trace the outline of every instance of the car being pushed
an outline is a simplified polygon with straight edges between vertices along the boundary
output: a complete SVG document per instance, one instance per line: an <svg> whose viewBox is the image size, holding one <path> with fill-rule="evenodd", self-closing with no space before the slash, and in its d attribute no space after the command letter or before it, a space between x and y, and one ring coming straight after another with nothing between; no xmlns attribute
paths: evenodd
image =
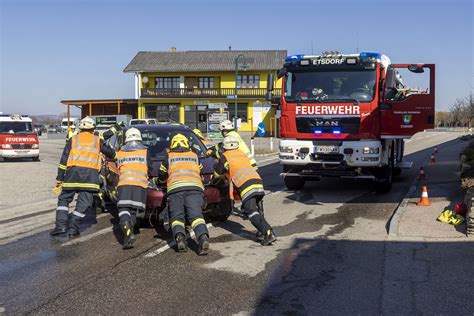
<svg viewBox="0 0 474 316"><path fill-rule="evenodd" d="M169 148L172 137L179 133L187 137L191 148L198 156L203 168L204 199L203 212L206 221L225 221L229 216L233 209L233 205L232 201L229 197L228 183L224 180L217 182L210 181L214 172L214 167L217 161L214 158L206 156L206 147L195 133L191 129L184 125L175 123L151 125L150 124L136 125L133 127L139 129L142 135L143 144L147 146L152 160L152 177L157 177L161 162L163 161L167 148ZM145 217L149 222L156 221L160 218L164 218L162 212L167 210L166 187L159 187L150 180L147 192L147 197ZM113 203L117 204L117 186L119 179L119 171L116 162L111 160L107 160L104 165L101 173L103 181L102 188L106 195ZM123 143L124 136L124 131L108 140L109 144L117 151Z"/></svg>

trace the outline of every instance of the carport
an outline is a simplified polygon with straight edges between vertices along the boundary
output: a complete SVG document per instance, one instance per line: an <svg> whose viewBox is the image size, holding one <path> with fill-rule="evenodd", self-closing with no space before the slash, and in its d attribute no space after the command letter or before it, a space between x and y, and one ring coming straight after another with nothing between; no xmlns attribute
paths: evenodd
<svg viewBox="0 0 474 316"><path fill-rule="evenodd" d="M130 114L134 119L138 117L138 99L93 99L91 100L62 100L61 103L67 106L67 114L68 120L70 117L70 107L73 106L77 107L81 109L81 119L89 115L107 115Z"/></svg>

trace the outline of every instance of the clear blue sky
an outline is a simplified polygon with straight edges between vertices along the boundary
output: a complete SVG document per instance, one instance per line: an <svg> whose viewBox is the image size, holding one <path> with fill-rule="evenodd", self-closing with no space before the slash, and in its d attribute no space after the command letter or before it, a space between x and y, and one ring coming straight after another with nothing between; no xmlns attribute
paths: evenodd
<svg viewBox="0 0 474 316"><path fill-rule="evenodd" d="M338 50L346 53L355 52L357 47L362 51L377 51L388 55L393 62L424 62L437 64L437 110L447 109L456 98L466 96L473 87L473 6L471 0L351 1L300 1L296 0L240 1L191 1L168 0L164 1L116 1L94 0L85 1L51 0L0 0L1 20L0 111L36 114L55 114L65 110L58 102L63 99L133 98L134 79L132 74L123 74L123 69L139 50L162 51L174 46L179 50L222 50L231 45L233 49L286 49L290 53L311 53L312 46L315 54L325 50Z"/></svg>

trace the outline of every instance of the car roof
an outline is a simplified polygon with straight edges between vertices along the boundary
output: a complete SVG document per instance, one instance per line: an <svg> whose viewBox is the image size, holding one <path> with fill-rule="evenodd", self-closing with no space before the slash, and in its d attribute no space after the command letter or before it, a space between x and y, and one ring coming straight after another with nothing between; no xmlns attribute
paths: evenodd
<svg viewBox="0 0 474 316"><path fill-rule="evenodd" d="M141 124L133 125L133 127L139 129L140 131L144 131L169 132L181 131L192 132L192 130L188 127L184 125L177 123L161 123L154 125L156 124L149 125L151 124Z"/></svg>

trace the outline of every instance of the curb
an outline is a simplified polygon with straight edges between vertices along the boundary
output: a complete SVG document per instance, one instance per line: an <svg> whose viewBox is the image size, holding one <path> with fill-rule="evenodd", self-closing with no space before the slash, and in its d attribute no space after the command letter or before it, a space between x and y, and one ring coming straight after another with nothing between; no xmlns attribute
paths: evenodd
<svg viewBox="0 0 474 316"><path fill-rule="evenodd" d="M278 152L272 152L274 153L260 154L256 154L255 157L266 157L276 155L278 155Z"/></svg>
<svg viewBox="0 0 474 316"><path fill-rule="evenodd" d="M389 221L388 235L392 237L396 237L398 236L398 232L399 224L402 218L408 207L408 204L411 198L410 196L416 191L417 185L417 180L415 176L415 179L412 184L409 190L402 201L400 203L395 210L392 216Z"/></svg>

